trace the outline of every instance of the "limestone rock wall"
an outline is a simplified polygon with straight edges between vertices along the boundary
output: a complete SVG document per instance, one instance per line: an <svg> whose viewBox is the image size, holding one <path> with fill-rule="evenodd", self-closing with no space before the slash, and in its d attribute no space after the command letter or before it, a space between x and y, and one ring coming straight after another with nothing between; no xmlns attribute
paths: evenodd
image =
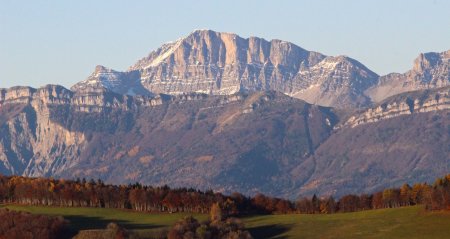
<svg viewBox="0 0 450 239"><path fill-rule="evenodd" d="M305 50L294 44L279 40L268 41L257 37L244 38L232 33L223 33L206 30L196 30L189 35L174 42L166 44L140 60L125 72L118 72L102 67L97 67L92 75L87 79L73 86L72 90L77 91L91 86L96 87L105 87L118 93L131 95L140 94L148 95L160 93L174 95L194 92L215 95L229 95L239 92L247 92L275 90L311 103L342 108L350 108L367 106L370 102L369 98L363 95L363 91L377 83L378 75L368 69L360 63L350 58L342 56L336 57L328 57L319 53Z"/></svg>
<svg viewBox="0 0 450 239"><path fill-rule="evenodd" d="M367 89L366 94L375 102L380 102L389 97L395 95L406 92L427 89L434 89L442 87L450 86L450 50L444 52L438 53L433 52L421 54L414 60L413 68L409 71L403 74L393 73L380 77L378 84L375 85Z"/></svg>
<svg viewBox="0 0 450 239"><path fill-rule="evenodd" d="M405 94L405 96L400 95L396 97L395 96L387 100L376 107L368 109L359 114L353 116L343 125L353 127L368 123L376 122L387 119L404 115L427 112L445 110L450 110L450 87L445 87L440 89L431 91L424 91L420 93L412 94Z"/></svg>

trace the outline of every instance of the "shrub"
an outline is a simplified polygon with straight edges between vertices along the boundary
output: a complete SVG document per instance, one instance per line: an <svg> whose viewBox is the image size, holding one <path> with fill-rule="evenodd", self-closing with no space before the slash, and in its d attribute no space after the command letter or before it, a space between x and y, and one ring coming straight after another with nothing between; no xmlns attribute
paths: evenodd
<svg viewBox="0 0 450 239"><path fill-rule="evenodd" d="M29 213L12 211L8 209L0 209L0 230L0 239L6 238L11 239L28 239L26 238L35 239L53 239L66 238L68 237L66 228L67 222L63 217L53 217L41 215L33 215Z"/></svg>

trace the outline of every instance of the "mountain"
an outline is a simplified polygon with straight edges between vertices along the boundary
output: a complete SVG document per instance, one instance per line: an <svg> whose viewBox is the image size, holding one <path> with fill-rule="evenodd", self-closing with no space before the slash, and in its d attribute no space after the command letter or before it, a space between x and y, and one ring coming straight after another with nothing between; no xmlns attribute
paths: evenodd
<svg viewBox="0 0 450 239"><path fill-rule="evenodd" d="M85 80L74 85L71 90L55 85L48 85L38 89L27 87L15 87L0 90L0 173L9 175L100 178L110 183L139 183L211 189L228 193L238 191L247 194L263 193L279 197L295 198L301 195L319 194L340 196L347 193L369 192L403 183L429 181L448 173L450 162L450 101L449 52L421 54L416 60L413 69L403 74L394 73L380 77L355 60L345 56L326 56L280 40L267 41L258 37L243 38L231 33L222 33L206 30L198 30L174 42L165 44L123 72L100 66Z"/></svg>
<svg viewBox="0 0 450 239"><path fill-rule="evenodd" d="M447 172L450 158L450 121L450 88L444 88L408 93L392 97L376 106L350 114L330 108L312 105L305 102L274 91L268 92L238 93L232 95L214 96L204 94L158 95L151 97L122 95L100 88L74 92L59 86L50 85L42 88L18 87L1 90L0 111L0 173L5 174L17 174L29 176L48 176L70 178L100 178L108 182L119 183L132 183L138 181L145 184L195 187L203 189L212 189L228 193L238 191L248 194L262 193L293 198L314 193L340 195L345 193L370 191L389 186L396 186L404 182L428 181Z"/></svg>
<svg viewBox="0 0 450 239"><path fill-rule="evenodd" d="M380 77L378 84L371 87L365 93L375 102L379 102L391 96L405 92L426 89L432 89L446 86L450 86L450 76L449 72L450 66L450 50L444 52L438 53L433 52L421 54L416 58L412 69L403 74L393 73Z"/></svg>
<svg viewBox="0 0 450 239"><path fill-rule="evenodd" d="M293 170L295 178L303 179L303 186L298 190L302 194L318 193L343 195L347 193L362 192L371 192L389 187L399 186L403 183L432 182L434 176L447 174L450 170L450 86L438 89L410 92L390 97L376 106L362 111L341 122L333 134L322 144L316 149L315 154L308 159L305 164ZM313 172L305 180L302 174L305 170Z"/></svg>
<svg viewBox="0 0 450 239"><path fill-rule="evenodd" d="M292 166L313 154L316 147L328 137L337 121L337 116L331 109L312 105L276 92L256 93L239 93L229 96L209 96L202 94L188 94L176 96L162 96L155 98L141 98L125 96L108 91L75 93L58 86L48 86L38 89L25 87L6 90L6 100L1 103L0 172L4 174L17 174L31 176L43 176L101 178L109 182L124 183L140 182L158 185L189 186L205 189L212 188L226 192L239 191L250 193L263 192L280 193L292 183L287 173Z"/></svg>
<svg viewBox="0 0 450 239"><path fill-rule="evenodd" d="M120 72L98 65L93 73L85 80L74 85L71 89L75 91L89 87L104 87L116 93L132 95L143 95L164 94L175 95L191 92L215 95L229 95L239 92L252 92L272 90L284 93L290 96L307 101L308 103L344 109L355 109L371 106L393 95L416 90L439 88L450 85L449 67L450 63L450 50L440 53L433 52L421 54L414 62L413 68L404 74L392 73L381 77L354 59L344 56L326 56L320 53L306 50L294 44L279 40L268 41L257 37L244 38L232 33L224 33L207 30L196 30L187 36L164 45L138 61L125 72Z"/></svg>
<svg viewBox="0 0 450 239"><path fill-rule="evenodd" d="M104 88L120 94L133 95L153 95L141 85L139 78L140 77L139 72L135 71L127 72L118 72L100 65L98 65L93 73L84 81L77 84L72 87L72 90L77 91L85 91L89 89L100 89Z"/></svg>
<svg viewBox="0 0 450 239"><path fill-rule="evenodd" d="M249 92L273 90L278 91L310 103L341 108L356 108L369 105L371 101L363 92L372 86L377 84L379 76L357 61L346 56L330 57L316 52L308 51L291 43L279 40L267 41L261 38L251 37L246 39L232 33L222 33L209 30L196 30L187 36L176 41L165 44L132 66L125 72L119 72L100 67L86 80L74 85L71 89L75 91L91 86L101 86L121 94L166 94L175 95L189 92L204 93L214 95L230 95L240 92Z"/></svg>

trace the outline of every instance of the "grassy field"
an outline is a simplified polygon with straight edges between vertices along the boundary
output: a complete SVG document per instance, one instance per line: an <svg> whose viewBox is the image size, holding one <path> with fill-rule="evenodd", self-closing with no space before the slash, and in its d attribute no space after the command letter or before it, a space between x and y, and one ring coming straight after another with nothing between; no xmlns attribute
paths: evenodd
<svg viewBox="0 0 450 239"><path fill-rule="evenodd" d="M7 205L2 207L6 207L12 210L29 212L35 214L56 215L61 216L70 221L70 230L73 232L81 230L96 229L104 229L108 223L115 222L144 236L154 232L166 229L180 219L190 214L175 213L173 214L158 214L142 213L129 210L108 209L100 208L80 208L58 207L27 206L19 205ZM193 214L194 217L200 220L206 220L209 215L199 214Z"/></svg>
<svg viewBox="0 0 450 239"><path fill-rule="evenodd" d="M450 238L450 212L426 212L420 207L408 207L406 208L375 210L362 212L327 215L281 215L255 216L243 218L246 226L256 239L264 238L280 239L289 238ZM38 214L61 215L71 221L72 230L78 230L104 228L108 222L114 221L142 235L164 229L187 214L152 214L110 209L41 207L9 205L5 207L15 210L26 211ZM208 215L193 215L200 220L206 219Z"/></svg>
<svg viewBox="0 0 450 239"><path fill-rule="evenodd" d="M252 228L252 234L256 238L319 238L323 239L330 238L407 238L450 238L450 212L427 212L421 207L408 207L405 208L374 210L362 212L327 215L281 215L250 217L245 220L247 228Z"/></svg>

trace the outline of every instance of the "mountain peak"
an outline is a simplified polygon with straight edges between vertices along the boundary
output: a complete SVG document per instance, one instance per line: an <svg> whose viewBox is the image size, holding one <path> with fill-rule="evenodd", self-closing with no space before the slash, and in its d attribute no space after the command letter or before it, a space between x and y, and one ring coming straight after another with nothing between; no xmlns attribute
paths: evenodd
<svg viewBox="0 0 450 239"><path fill-rule="evenodd" d="M111 71L112 69L106 67L101 65L97 65L95 68L94 72L100 72Z"/></svg>
<svg viewBox="0 0 450 239"><path fill-rule="evenodd" d="M207 29L198 29L175 41L166 43L135 63L125 72L120 72L101 66L97 66L94 72L81 86L88 84L102 86L119 93L138 94L136 89L147 94L162 94L176 95L186 93L200 93L216 95L229 95L238 92L248 92L274 90L316 104L344 108L364 107L386 95L384 87L381 91L375 93L381 97L375 98L365 92L369 89L379 85L379 76L358 61L347 56L326 56L320 53L306 50L292 43L286 41L275 39L269 41L258 37L243 38L234 33L218 32ZM420 71L439 67L441 73L449 70L441 67L441 63L450 53L449 51L442 53L430 53L422 54L416 61L415 70ZM440 84L448 80L444 76L445 80L439 79Z"/></svg>
<svg viewBox="0 0 450 239"><path fill-rule="evenodd" d="M441 53L443 57L443 58L448 59L450 58L450 50L448 50Z"/></svg>
<svg viewBox="0 0 450 239"><path fill-rule="evenodd" d="M415 60L413 69L418 72L422 72L423 71L427 68L431 67L437 64L440 59L439 58L439 54L432 52L434 53L421 53Z"/></svg>
<svg viewBox="0 0 450 239"><path fill-rule="evenodd" d="M222 32L216 31L209 29L196 29L193 31L187 36L184 38L188 38L188 37L193 35L198 36L218 35L228 35L239 36L235 33L227 32Z"/></svg>
<svg viewBox="0 0 450 239"><path fill-rule="evenodd" d="M209 29L194 29L191 33L191 34L196 33L211 32L216 32L216 31Z"/></svg>
<svg viewBox="0 0 450 239"><path fill-rule="evenodd" d="M191 35L195 35L210 34L220 34L221 32L214 31L210 29L195 29L195 30L191 32L188 36Z"/></svg>
<svg viewBox="0 0 450 239"><path fill-rule="evenodd" d="M439 53L435 52L421 53L414 61L413 68L405 73L403 74L393 73L380 77L378 84L367 91L367 93L375 102L379 102L391 96L406 92L427 89L431 89L450 86L450 75L449 71L450 67L450 50Z"/></svg>
<svg viewBox="0 0 450 239"><path fill-rule="evenodd" d="M248 62L262 64L269 62L275 65L282 64L286 65L299 63L287 62L281 58L286 58L286 53L292 52L297 55L301 54L304 56L307 51L296 45L285 41L275 39L270 42L262 38L255 37L243 38L234 33L222 32L218 32L211 30L204 29L200 30L195 30L188 35L175 41L164 44L159 48L140 60L128 70L140 70L152 67L157 67L162 64L173 64L189 66L192 65L214 65L220 67L231 64L244 63ZM274 57L270 59L271 51L274 51Z"/></svg>
<svg viewBox="0 0 450 239"><path fill-rule="evenodd" d="M78 83L71 87L71 91L90 91L98 89L106 89L120 94L133 95L151 95L151 93L144 89L140 83L140 77L139 72L135 71L125 72L121 72L105 67L101 65L97 65L93 73L85 80Z"/></svg>
<svg viewBox="0 0 450 239"><path fill-rule="evenodd" d="M414 63L413 70L417 72L422 72L426 70L427 69L435 67L438 65L443 63L443 61L447 61L447 63L448 63L450 56L450 50L447 51L439 53L435 52L421 53L414 61Z"/></svg>

